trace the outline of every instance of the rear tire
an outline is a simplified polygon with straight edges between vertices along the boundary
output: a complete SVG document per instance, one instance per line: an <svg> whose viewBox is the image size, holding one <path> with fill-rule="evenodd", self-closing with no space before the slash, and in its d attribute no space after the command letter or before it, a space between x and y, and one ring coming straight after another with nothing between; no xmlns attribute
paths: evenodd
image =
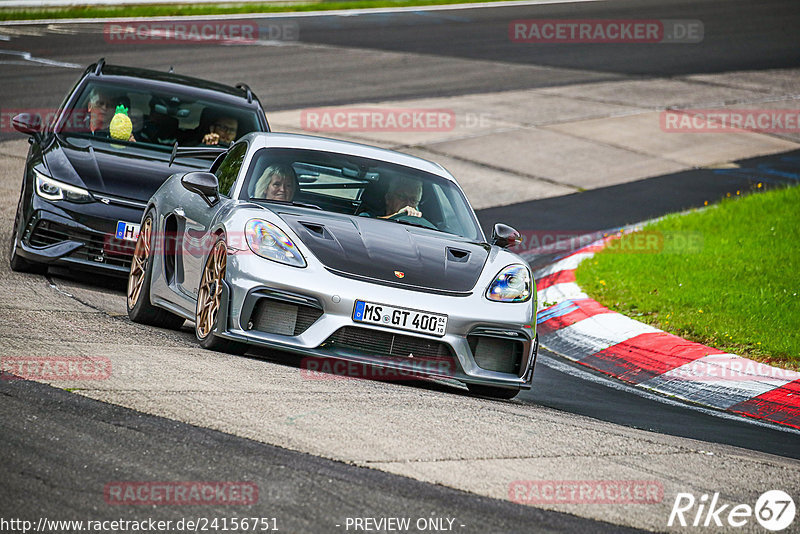
<svg viewBox="0 0 800 534"><path fill-rule="evenodd" d="M133 322L171 329L178 329L184 324L185 319L170 312L152 305L150 299L150 288L152 276L154 211L150 209L143 220L133 256L128 280L127 305L128 316Z"/></svg>
<svg viewBox="0 0 800 534"><path fill-rule="evenodd" d="M23 258L17 254L17 239L20 216L19 205L14 220L13 230L11 235L9 253L9 265L12 271L21 273L44 274L47 272L48 266L44 264L32 262Z"/></svg>
<svg viewBox="0 0 800 534"><path fill-rule="evenodd" d="M227 247L224 236L220 236L212 247L205 264L198 289L195 319L195 333L201 347L211 350L243 355L249 348L246 344L221 338L215 335L214 331L220 318L219 313L223 296L223 285L225 278L227 259Z"/></svg>
<svg viewBox="0 0 800 534"><path fill-rule="evenodd" d="M509 400L515 397L521 391L518 389L513 389L489 386L474 384L466 384L471 394L484 397Z"/></svg>

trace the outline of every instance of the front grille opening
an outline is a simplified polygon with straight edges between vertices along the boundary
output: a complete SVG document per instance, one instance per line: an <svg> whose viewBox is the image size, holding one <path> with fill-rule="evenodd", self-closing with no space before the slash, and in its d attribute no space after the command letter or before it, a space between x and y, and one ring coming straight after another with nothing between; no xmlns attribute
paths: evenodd
<svg viewBox="0 0 800 534"><path fill-rule="evenodd" d="M450 346L442 342L411 336L357 327L347 326L338 330L325 342L326 346L362 353L369 356L377 356L387 358L393 358L404 361L417 360L437 361L453 363L453 356Z"/></svg>
<svg viewBox="0 0 800 534"><path fill-rule="evenodd" d="M476 335L468 335L467 340L477 365L482 369L497 372L519 374L523 352L523 343L518 340Z"/></svg>
<svg viewBox="0 0 800 534"><path fill-rule="evenodd" d="M76 250L69 256L94 263L130 268L131 260L136 242L117 240L114 235L83 231L66 225L49 221L40 221L33 230L28 240L29 244L34 247L41 248L57 244L66 241L77 241L85 244Z"/></svg>
<svg viewBox="0 0 800 534"><path fill-rule="evenodd" d="M271 298L261 298L257 302L250 320L249 329L272 334L295 336L302 334L323 315L323 311L315 307L270 299Z"/></svg>
<svg viewBox="0 0 800 534"><path fill-rule="evenodd" d="M30 236L28 241L31 246L39 248L50 246L70 239L67 227L62 225L43 221L36 226Z"/></svg>

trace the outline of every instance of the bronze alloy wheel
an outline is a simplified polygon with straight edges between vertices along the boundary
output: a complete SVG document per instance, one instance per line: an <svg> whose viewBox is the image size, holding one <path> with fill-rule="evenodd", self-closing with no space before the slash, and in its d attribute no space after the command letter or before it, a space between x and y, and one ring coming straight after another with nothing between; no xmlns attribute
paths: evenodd
<svg viewBox="0 0 800 534"><path fill-rule="evenodd" d="M214 328L220 306L222 291L222 286L225 275L227 256L227 247L224 241L219 239L210 253L203 272L202 278L198 292L196 314L196 332L199 339L206 339Z"/></svg>
<svg viewBox="0 0 800 534"><path fill-rule="evenodd" d="M131 266L131 270L128 281L127 299L128 309L134 308L138 301L145 281L147 266L151 256L151 248L152 218L148 217L142 224L135 248Z"/></svg>

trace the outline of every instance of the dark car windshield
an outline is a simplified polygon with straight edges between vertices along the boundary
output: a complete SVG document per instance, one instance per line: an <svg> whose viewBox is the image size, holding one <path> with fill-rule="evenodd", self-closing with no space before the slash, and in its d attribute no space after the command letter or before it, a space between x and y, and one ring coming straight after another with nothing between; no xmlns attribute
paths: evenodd
<svg viewBox="0 0 800 534"><path fill-rule="evenodd" d="M482 240L481 233L473 212L459 187L450 180L416 169L378 160L314 150L266 148L258 151L253 157L244 182L240 198L258 201L289 203L317 208L327 211L386 220L387 224L396 223L422 227L464 237L473 241ZM421 215L410 216L405 212L395 217L388 217L411 206Z"/></svg>
<svg viewBox="0 0 800 534"><path fill-rule="evenodd" d="M229 101L216 101L209 99L199 99L172 89L159 92L144 86L127 85L117 82L91 81L84 88L72 108L68 110L56 131L61 137L81 137L93 143L117 148L131 142L143 147L171 149L176 141L182 146L217 145L226 146L247 133L261 130L256 109L243 106L239 108L231 106Z"/></svg>

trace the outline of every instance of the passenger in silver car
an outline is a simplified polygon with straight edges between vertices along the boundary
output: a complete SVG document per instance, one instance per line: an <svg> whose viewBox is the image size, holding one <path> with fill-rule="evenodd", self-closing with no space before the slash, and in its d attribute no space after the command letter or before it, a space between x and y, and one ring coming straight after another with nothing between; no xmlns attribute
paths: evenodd
<svg viewBox="0 0 800 534"><path fill-rule="evenodd" d="M254 198L283 201L288 202L292 201L299 187L299 180L294 170L291 165L283 164L275 164L266 168L256 182L254 193Z"/></svg>

